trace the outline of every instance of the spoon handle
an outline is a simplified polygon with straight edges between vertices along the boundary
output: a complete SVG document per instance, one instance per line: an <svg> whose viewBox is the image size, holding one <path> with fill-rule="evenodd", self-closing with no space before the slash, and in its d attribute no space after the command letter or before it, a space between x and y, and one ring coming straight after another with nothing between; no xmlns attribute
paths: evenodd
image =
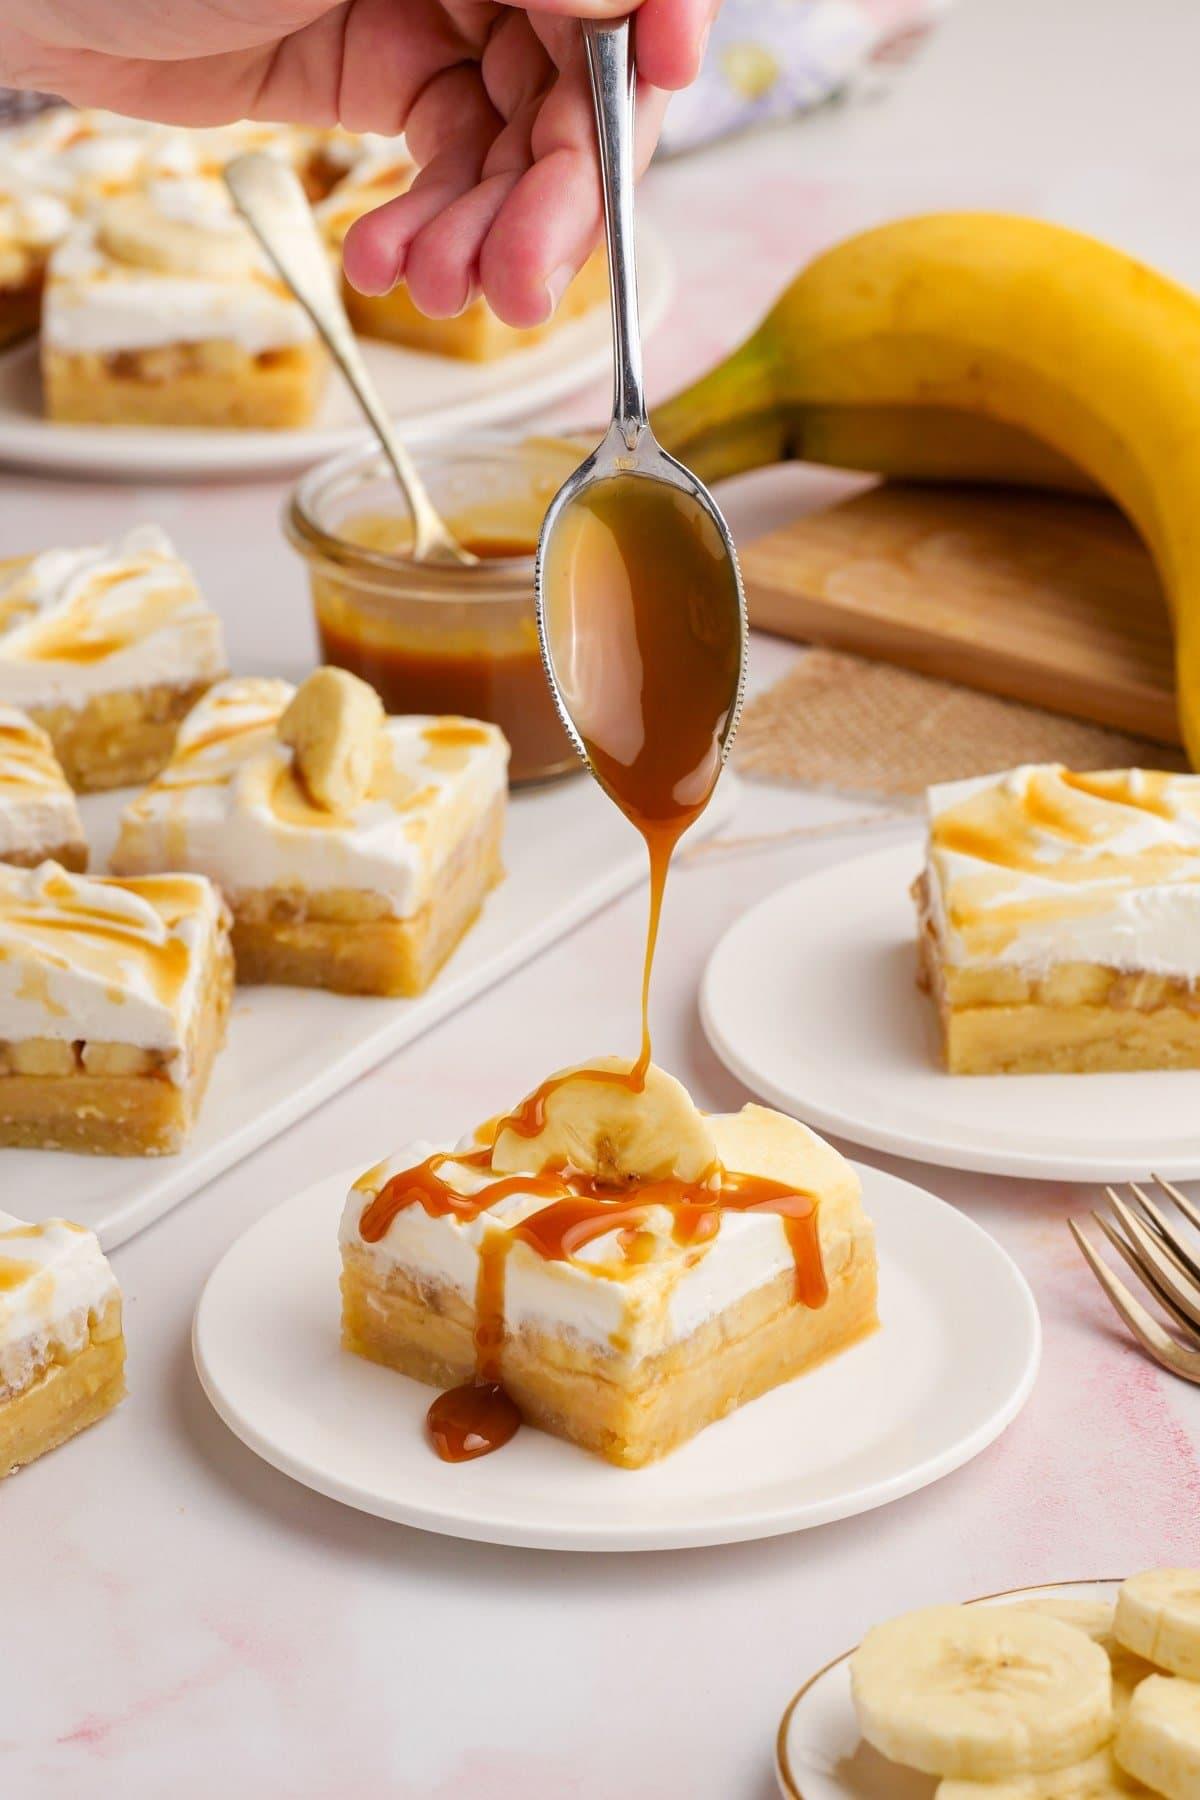
<svg viewBox="0 0 1200 1800"><path fill-rule="evenodd" d="M410 509L413 523L413 556L415 560L473 563L478 559L458 545L445 526L406 447L398 437L365 366L337 286L327 250L317 230L310 207L295 174L279 158L254 151L235 159L225 169L225 182L238 209L297 301L305 309L375 432Z"/></svg>
<svg viewBox="0 0 1200 1800"><path fill-rule="evenodd" d="M643 373L634 242L634 102L636 78L632 57L629 17L617 21L585 19L583 32L597 124L604 207L614 341L614 418L631 452L648 423L643 387Z"/></svg>

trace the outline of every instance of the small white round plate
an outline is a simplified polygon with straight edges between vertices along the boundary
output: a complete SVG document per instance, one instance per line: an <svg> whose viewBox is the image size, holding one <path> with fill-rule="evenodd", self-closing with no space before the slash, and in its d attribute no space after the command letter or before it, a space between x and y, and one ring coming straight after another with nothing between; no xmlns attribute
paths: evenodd
<svg viewBox="0 0 1200 1800"><path fill-rule="evenodd" d="M339 1348L337 1220L354 1170L326 1180L284 1202L238 1239L209 1278L196 1313L192 1345L201 1382L216 1411L247 1445L273 1465L324 1495L385 1518L462 1538L521 1546L592 1551L652 1550L754 1539L823 1523L897 1500L962 1465L992 1442L1019 1411L1034 1384L1040 1353L1040 1324L1031 1292L1007 1254L979 1227L934 1196L882 1172L863 1168L864 1200L878 1230L882 1329L872 1338L714 1425L664 1461L638 1473L617 1469L569 1444L528 1428L495 1455L457 1466L438 1461L423 1429L432 1390Z"/></svg>
<svg viewBox="0 0 1200 1800"><path fill-rule="evenodd" d="M1026 1177L1084 1181L1143 1179L1155 1171L1174 1180L1200 1177L1200 1071L1170 1071L1084 1075L948 1076L937 1062L934 1009L916 985L915 917L908 890L922 863L922 848L915 842L837 864L792 883L753 907L732 926L710 957L701 991L701 1015L708 1039L727 1067L757 1094L814 1126L865 1146L948 1167Z"/></svg>
<svg viewBox="0 0 1200 1800"><path fill-rule="evenodd" d="M364 423L356 404L334 369L314 425L302 429L273 431L68 425L48 420L43 414L36 342L30 341L0 355L0 464L112 480L162 480L280 472L304 467L345 447L363 435ZM361 339L364 358L400 431L411 446L534 414L605 374L611 366L611 330L608 306L601 304L530 347L484 364ZM643 228L638 237L640 299L644 333L648 335L664 316L674 287L670 261L661 237Z"/></svg>
<svg viewBox="0 0 1200 1800"><path fill-rule="evenodd" d="M938 1779L907 1770L889 1761L861 1739L853 1706L849 1669L851 1650L812 1677L791 1701L782 1718L776 1741L776 1775L784 1800L934 1800ZM979 1599L971 1604L1000 1605L1037 1597L1063 1597L1112 1600L1120 1583L1115 1579L1030 1587Z"/></svg>

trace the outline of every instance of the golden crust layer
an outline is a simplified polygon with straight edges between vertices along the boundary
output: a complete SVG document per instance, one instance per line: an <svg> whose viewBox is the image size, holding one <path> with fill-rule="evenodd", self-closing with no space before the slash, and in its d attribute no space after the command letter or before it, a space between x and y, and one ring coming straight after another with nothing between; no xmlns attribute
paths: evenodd
<svg viewBox="0 0 1200 1800"><path fill-rule="evenodd" d="M115 1296L93 1324L87 1345L68 1361L52 1363L25 1389L0 1404L0 1480L52 1450L113 1410L125 1394L125 1346L122 1330L121 1300Z"/></svg>
<svg viewBox="0 0 1200 1800"><path fill-rule="evenodd" d="M197 345L184 344L107 356L42 348L43 385L48 416L61 422L213 428L287 429L307 425L313 417L324 386L329 360L319 343L284 347L253 355L230 341Z"/></svg>
<svg viewBox="0 0 1200 1800"><path fill-rule="evenodd" d="M827 1304L814 1310L797 1303L790 1270L757 1290L666 1352L634 1366L589 1344L525 1327L505 1340L502 1355L502 1381L527 1422L576 1443L621 1467L638 1468L663 1456L742 1404L810 1369L873 1331L878 1324L876 1263L869 1235L857 1241L831 1284ZM444 1285L415 1280L402 1269L393 1269L382 1283L370 1256L355 1246L343 1250L343 1343L348 1350L434 1386L449 1387L470 1379L475 1369L474 1310L460 1293Z"/></svg>

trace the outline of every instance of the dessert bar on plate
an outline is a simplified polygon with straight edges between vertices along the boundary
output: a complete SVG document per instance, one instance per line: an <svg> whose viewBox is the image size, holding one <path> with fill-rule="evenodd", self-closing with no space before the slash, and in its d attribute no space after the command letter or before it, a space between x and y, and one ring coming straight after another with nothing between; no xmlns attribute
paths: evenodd
<svg viewBox="0 0 1200 1800"><path fill-rule="evenodd" d="M936 1005L944 1061L951 1073L1030 1073L1200 1067L1200 776L1140 770L1075 773L1055 764L933 787L928 794L929 836L926 866L913 891L918 911L922 981Z"/></svg>
<svg viewBox="0 0 1200 1800"><path fill-rule="evenodd" d="M76 875L49 861L30 871L0 864L0 1145L128 1155L172 1152L181 1148L197 1115L214 1057L220 1047L233 986L226 909L213 885L198 875L170 875L127 880Z"/></svg>
<svg viewBox="0 0 1200 1800"><path fill-rule="evenodd" d="M125 1395L121 1296L117 1282L93 1232L58 1218L31 1225L0 1211L0 1479L50 1451L112 1410Z"/></svg>
<svg viewBox="0 0 1200 1800"><path fill-rule="evenodd" d="M605 1059L552 1077L510 1117L491 1121L458 1147L411 1143L360 1177L348 1196L341 1224L343 1339L347 1349L443 1388L473 1381L500 1386L526 1420L629 1468L657 1459L729 1411L860 1339L876 1326L876 1255L855 1172L833 1148L795 1120L752 1104L733 1115L704 1117L678 1082L652 1065L640 1081L628 1062Z"/></svg>
<svg viewBox="0 0 1200 1800"><path fill-rule="evenodd" d="M171 761L157 780L125 809L113 866L127 874L183 866L207 874L221 887L231 907L239 980L323 987L351 993L401 995L422 992L470 925L501 872L508 746L496 727L459 718L385 717L375 691L342 670L321 669L297 690L279 679L232 679L214 688L185 720Z"/></svg>
<svg viewBox="0 0 1200 1800"><path fill-rule="evenodd" d="M0 703L0 862L32 867L50 858L75 873L87 868L88 848L74 794L66 780L47 733L18 709Z"/></svg>
<svg viewBox="0 0 1200 1800"><path fill-rule="evenodd" d="M113 544L47 551L0 560L0 703L19 706L48 732L69 782L83 791L147 781L162 766L172 746L177 725L194 701L226 670L220 619L205 605L191 573L161 530L143 525Z"/></svg>
<svg viewBox="0 0 1200 1800"><path fill-rule="evenodd" d="M61 421L168 426L282 428L307 424L312 417L326 377L327 355L308 316L272 268L218 179L160 177L98 204L49 257L40 336L43 382L48 415Z"/></svg>

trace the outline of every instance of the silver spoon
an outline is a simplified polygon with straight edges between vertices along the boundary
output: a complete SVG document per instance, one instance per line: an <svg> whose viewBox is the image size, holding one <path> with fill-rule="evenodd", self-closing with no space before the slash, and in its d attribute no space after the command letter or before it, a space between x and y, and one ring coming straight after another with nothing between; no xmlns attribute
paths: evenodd
<svg viewBox="0 0 1200 1800"><path fill-rule="evenodd" d="M480 560L455 540L437 510L415 464L395 430L364 363L338 289L327 248L320 237L309 202L295 173L281 160L261 151L234 158L224 169L224 178L234 203L291 292L310 317L374 431L410 509L413 525L412 557L418 561L472 565Z"/></svg>
<svg viewBox="0 0 1200 1800"><path fill-rule="evenodd" d="M736 685L720 741L721 762L726 760L740 719L746 678L748 623L745 598L733 539L723 515L708 490L692 472L661 448L649 425L644 390L634 242L634 104L636 77L631 50L629 17L615 21L584 20L582 27L597 124L610 284L614 358L613 422L600 444L559 490L547 511L540 534L535 567L535 603L542 658L558 711L574 746L585 762L591 761L567 696L575 691L568 672L572 658L570 608L563 608L559 624L546 586L550 544L567 510L592 486L621 475L663 482L691 499L716 528L730 566L729 603L736 608L740 656Z"/></svg>

